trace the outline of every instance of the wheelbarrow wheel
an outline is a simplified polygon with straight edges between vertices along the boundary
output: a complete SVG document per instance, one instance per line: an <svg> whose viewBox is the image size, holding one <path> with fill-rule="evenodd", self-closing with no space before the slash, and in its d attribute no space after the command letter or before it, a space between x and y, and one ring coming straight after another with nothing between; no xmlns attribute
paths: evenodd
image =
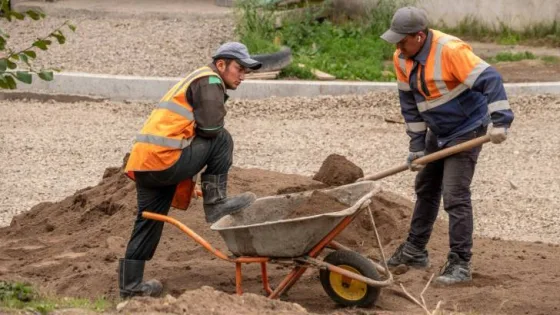
<svg viewBox="0 0 560 315"><path fill-rule="evenodd" d="M333 301L344 306L373 307L380 293L380 288L370 286L363 282L348 278L325 269L320 269L320 281L325 291ZM347 250L338 250L326 256L324 260L325 262L375 280L381 280L374 266L368 259L353 251Z"/></svg>

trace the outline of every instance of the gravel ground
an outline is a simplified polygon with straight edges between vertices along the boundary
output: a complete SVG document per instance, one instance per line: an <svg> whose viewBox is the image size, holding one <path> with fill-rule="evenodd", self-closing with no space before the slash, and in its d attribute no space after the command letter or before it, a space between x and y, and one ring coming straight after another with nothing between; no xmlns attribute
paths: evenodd
<svg viewBox="0 0 560 315"><path fill-rule="evenodd" d="M119 165L131 145L131 140L152 108L151 104L127 103L60 103L50 102L22 101L0 101L0 147L0 160L7 161L0 170L0 201L0 225L9 224L11 217L40 202L58 200L73 193L77 190L97 183L106 167ZM274 98L258 101L230 101L227 125L236 142L234 165L244 167L256 167L284 172L311 175L318 170L323 160L331 153L343 154L359 165L369 174L402 163L407 152L407 138L402 124L388 123L384 119L399 119L398 104L394 93L384 94L377 93L364 96L321 97L312 99L304 98ZM555 131L560 115L560 98L548 96L524 96L512 98L516 119L508 140L502 145L486 145L481 155L473 184L473 199L476 215L476 232L482 235L521 240L560 243L560 219L557 213L560 203L559 147L560 137ZM382 180L386 188L413 199L413 173L405 172Z"/></svg>
<svg viewBox="0 0 560 315"><path fill-rule="evenodd" d="M35 63L35 67L48 67L59 68L63 71L129 75L156 76L184 76L194 69L210 61L210 57L221 43L235 39L233 17L230 11L210 8L199 0L184 0L181 5L178 0L155 9L148 1L132 5L129 0L121 3L122 10L103 12L103 2L94 7L90 2L76 1L62 2L58 8L41 21L26 20L9 23L2 20L0 28L12 36L8 45L17 49L27 48L37 37L42 37L69 20L78 27L74 34L66 28L63 32L68 35L68 41L63 45L53 44L48 51L39 53ZM85 12L81 7L98 10ZM41 4L47 8L55 4ZM147 11L142 12L143 5ZM107 7L114 4L113 0ZM63 5L70 8L66 10Z"/></svg>

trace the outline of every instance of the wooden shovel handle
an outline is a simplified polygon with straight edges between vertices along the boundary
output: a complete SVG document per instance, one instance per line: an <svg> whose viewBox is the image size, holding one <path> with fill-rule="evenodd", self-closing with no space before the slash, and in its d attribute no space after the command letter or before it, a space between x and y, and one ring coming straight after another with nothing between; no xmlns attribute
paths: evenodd
<svg viewBox="0 0 560 315"><path fill-rule="evenodd" d="M482 145L486 143L490 142L490 137L486 135L459 144L436 152L430 154L420 158L414 160L413 163L419 165L423 165L442 159L451 155L471 149ZM366 176L358 181L367 180L377 180L399 173L408 169L408 166L405 162L405 164L397 166L375 174Z"/></svg>

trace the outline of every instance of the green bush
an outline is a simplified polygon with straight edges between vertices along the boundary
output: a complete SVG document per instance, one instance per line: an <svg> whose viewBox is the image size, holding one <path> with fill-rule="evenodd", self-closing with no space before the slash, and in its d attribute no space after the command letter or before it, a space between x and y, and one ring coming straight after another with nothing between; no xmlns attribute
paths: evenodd
<svg viewBox="0 0 560 315"><path fill-rule="evenodd" d="M303 14L297 14L283 18L281 27L275 28L277 12L273 6L261 6L258 0L243 0L238 2L237 11L237 34L240 40L247 45L251 53L268 53L279 49L275 42L291 47L293 55L293 64L282 71L281 76L308 79L313 77L309 68L313 68L326 72L335 76L339 79L354 80L389 81L394 80L393 68L390 59L395 48L378 37L389 27L394 11L406 1L398 1L380 0L379 5L364 20L338 24L317 18L317 11L328 9L325 7L307 7ZM298 64L304 64L306 68L301 68Z"/></svg>

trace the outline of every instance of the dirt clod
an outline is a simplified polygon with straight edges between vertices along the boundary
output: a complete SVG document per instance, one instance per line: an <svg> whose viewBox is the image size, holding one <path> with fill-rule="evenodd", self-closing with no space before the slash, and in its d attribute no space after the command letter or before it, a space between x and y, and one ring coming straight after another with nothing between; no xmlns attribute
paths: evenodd
<svg viewBox="0 0 560 315"><path fill-rule="evenodd" d="M338 186L353 183L358 179L364 176L363 170L345 157L337 154L331 154L324 161L318 173L313 178L313 179L324 183L331 186Z"/></svg>

